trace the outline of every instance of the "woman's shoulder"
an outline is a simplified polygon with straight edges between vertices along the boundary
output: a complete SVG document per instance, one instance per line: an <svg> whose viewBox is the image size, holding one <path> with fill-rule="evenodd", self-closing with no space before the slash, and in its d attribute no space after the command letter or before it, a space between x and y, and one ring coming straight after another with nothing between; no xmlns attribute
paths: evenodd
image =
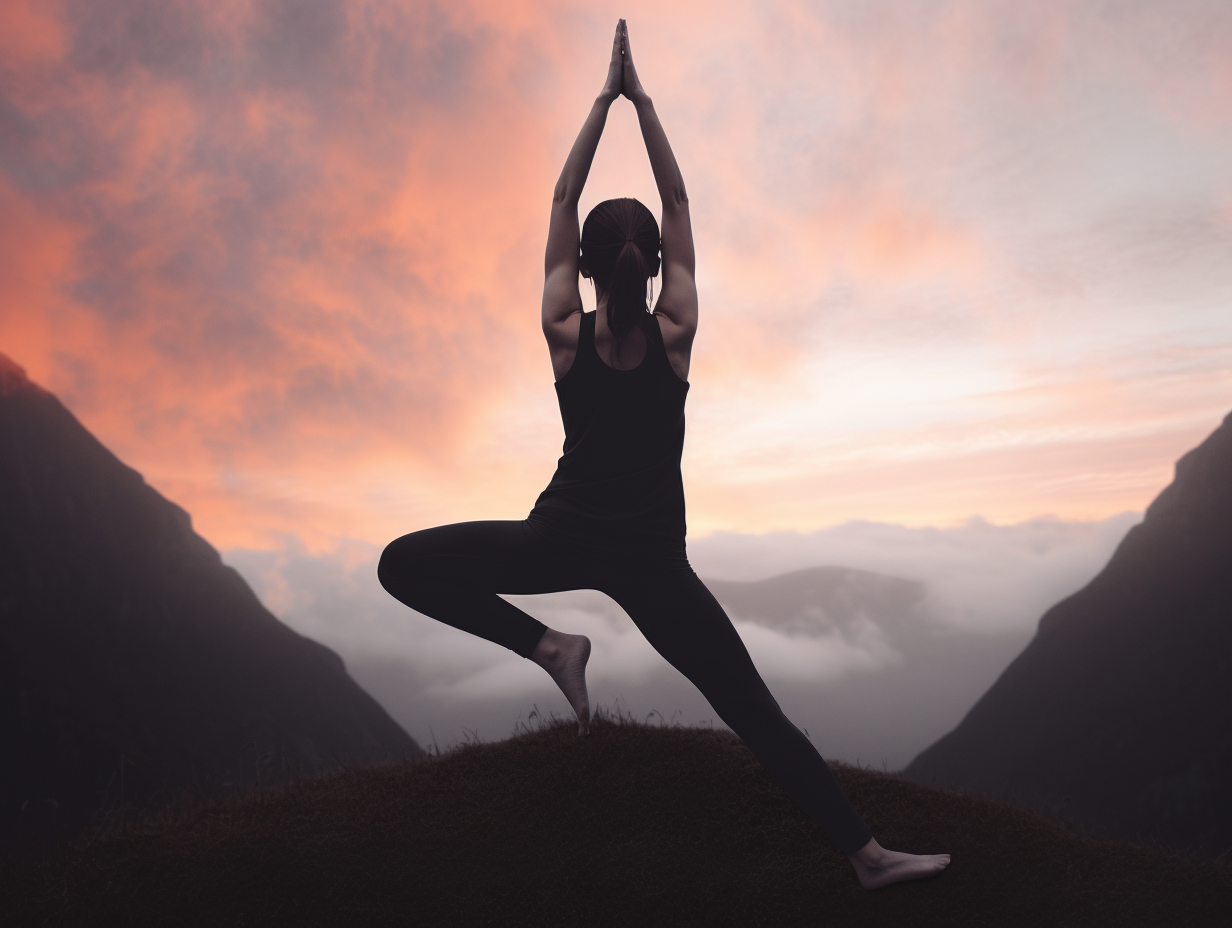
<svg viewBox="0 0 1232 928"><path fill-rule="evenodd" d="M660 345L672 371L678 379L687 383L691 357L691 352L696 326L682 326L675 322L669 314L657 311L647 316L652 338Z"/></svg>

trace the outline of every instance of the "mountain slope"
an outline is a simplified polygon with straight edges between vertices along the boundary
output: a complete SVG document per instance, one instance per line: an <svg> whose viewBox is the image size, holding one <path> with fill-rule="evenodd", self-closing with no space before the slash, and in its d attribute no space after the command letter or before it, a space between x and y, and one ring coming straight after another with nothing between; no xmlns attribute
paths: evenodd
<svg viewBox="0 0 1232 928"><path fill-rule="evenodd" d="M52 395L32 384L15 364L0 354L0 736L11 749L0 771L0 837L75 823L99 807L164 789L213 788L336 765L341 760L394 759L422 754L417 745L349 678L338 656L277 622L207 542L193 532L188 514L162 497L90 435Z"/></svg>
<svg viewBox="0 0 1232 928"><path fill-rule="evenodd" d="M1211 436L1177 462L1175 479L1149 507L1142 523L1131 530L1104 569L1087 587L1051 608L1041 620L1035 637L955 730L919 755L903 773L917 781L962 787L1062 811L1064 815L1104 833L1162 840L1180 846L1203 846L1218 853L1232 845L1232 415Z"/></svg>

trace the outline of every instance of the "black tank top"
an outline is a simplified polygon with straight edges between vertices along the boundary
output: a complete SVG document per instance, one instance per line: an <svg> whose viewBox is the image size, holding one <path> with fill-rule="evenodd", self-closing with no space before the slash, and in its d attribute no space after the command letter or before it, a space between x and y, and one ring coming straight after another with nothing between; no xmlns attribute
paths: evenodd
<svg viewBox="0 0 1232 928"><path fill-rule="evenodd" d="M608 366L599 358L595 343L595 313L582 313L576 357L568 372L555 384L565 432L563 452L552 480L538 498L528 518L532 525L580 554L642 560L645 556L665 564L685 565L685 508L680 466L685 431L684 406L689 384L678 377L668 360L657 318L648 314L637 323L646 336L646 353L639 366L623 371Z"/></svg>

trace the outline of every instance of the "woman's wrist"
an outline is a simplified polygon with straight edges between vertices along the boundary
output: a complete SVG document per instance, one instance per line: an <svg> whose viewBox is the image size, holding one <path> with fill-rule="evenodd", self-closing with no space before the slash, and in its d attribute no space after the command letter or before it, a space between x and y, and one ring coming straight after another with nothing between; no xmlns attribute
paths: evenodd
<svg viewBox="0 0 1232 928"><path fill-rule="evenodd" d="M649 107L653 107L653 103L649 95L643 90L639 90L634 92L625 94L630 100L636 108Z"/></svg>
<svg viewBox="0 0 1232 928"><path fill-rule="evenodd" d="M609 108L614 101L620 96L620 92L613 92L605 89L598 96L595 101L596 105L601 105Z"/></svg>

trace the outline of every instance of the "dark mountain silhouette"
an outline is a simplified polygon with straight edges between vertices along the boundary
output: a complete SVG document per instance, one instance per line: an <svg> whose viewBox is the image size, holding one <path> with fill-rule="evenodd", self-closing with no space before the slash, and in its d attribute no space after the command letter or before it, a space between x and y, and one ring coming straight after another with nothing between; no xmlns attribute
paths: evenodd
<svg viewBox="0 0 1232 928"><path fill-rule="evenodd" d="M1149 507L1142 523L1130 530L1107 565L1087 587L1053 607L1041 619L1036 636L954 730L918 756L903 773L916 781L964 788L1052 809L1097 832L1199 847L1219 853L1232 846L1232 419L1230 415L1211 436L1177 462L1175 479Z"/></svg>
<svg viewBox="0 0 1232 928"><path fill-rule="evenodd" d="M337 654L283 626L263 607L239 575L193 530L187 513L161 496L91 436L54 397L30 382L18 366L0 354L0 730L5 760L0 766L0 837L38 834L79 824L94 810L161 791L208 790L306 773L347 761L393 760L423 754L410 737L350 678Z"/></svg>

